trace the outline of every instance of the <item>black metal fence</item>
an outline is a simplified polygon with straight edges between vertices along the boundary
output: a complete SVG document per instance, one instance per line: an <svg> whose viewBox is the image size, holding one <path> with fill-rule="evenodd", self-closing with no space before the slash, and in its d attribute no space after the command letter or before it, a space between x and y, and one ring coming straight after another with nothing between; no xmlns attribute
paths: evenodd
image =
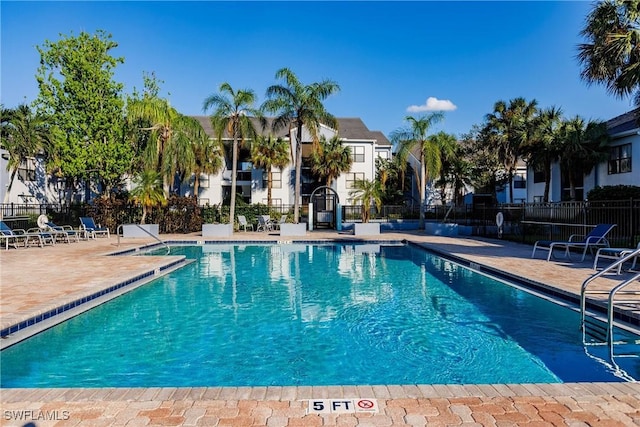
<svg viewBox="0 0 640 427"><path fill-rule="evenodd" d="M633 247L640 241L640 199L606 201L508 204L492 205L469 205L457 207L437 205L424 207L426 221L455 223L472 228L472 234L487 237L498 237L497 215L500 211L504 219L501 238L530 243L542 239L561 240L568 239L571 234L586 234L594 226L602 223L617 224L608 237L612 246ZM0 204L3 219L15 228L28 228L36 226L37 216L47 214L53 221L65 224L79 225L79 216L93 216L97 221L115 231L117 225L125 223L139 223L142 216L142 208L130 205L116 206L79 205L65 206L54 204ZM147 219L148 223L159 223L161 232L168 233L185 233L199 231L203 223L228 222L229 206L198 206L194 201L172 201L167 207L153 209ZM260 204L236 206L236 215L245 215L248 221L256 223L258 215L269 214L275 219L285 214L293 221L293 205L266 206ZM371 206L370 219L378 221L392 221L402 219L417 219L420 212L415 208L398 205L387 205L378 210ZM361 206L344 205L342 215L344 222L359 222L362 216ZM308 222L308 205L300 205L300 221Z"/></svg>

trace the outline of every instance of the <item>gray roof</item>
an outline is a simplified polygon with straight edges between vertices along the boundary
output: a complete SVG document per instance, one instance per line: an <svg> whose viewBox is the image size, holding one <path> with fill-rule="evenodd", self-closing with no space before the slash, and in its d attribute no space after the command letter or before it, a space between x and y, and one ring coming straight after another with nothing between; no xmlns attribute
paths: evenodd
<svg viewBox="0 0 640 427"><path fill-rule="evenodd" d="M618 116L611 119L606 122L607 127L609 135L615 135L624 132L639 128L638 121L640 117L640 107Z"/></svg>
<svg viewBox="0 0 640 427"><path fill-rule="evenodd" d="M361 139L362 140L376 140L378 145L391 145L389 141L381 131L370 131L360 118L337 118L338 122L338 133L340 137L353 140ZM212 135L214 134L209 116L192 116L200 122L207 134ZM280 137L288 137L289 128L284 128L277 131L275 136ZM261 132L265 134L269 133L273 121L273 117L267 117L267 128ZM259 132L261 131L261 126L257 118L252 118L254 125Z"/></svg>

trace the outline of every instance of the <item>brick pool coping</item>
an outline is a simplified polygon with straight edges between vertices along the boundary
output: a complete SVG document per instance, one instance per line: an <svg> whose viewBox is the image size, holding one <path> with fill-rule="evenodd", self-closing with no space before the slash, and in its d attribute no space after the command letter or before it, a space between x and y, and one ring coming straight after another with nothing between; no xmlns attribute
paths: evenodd
<svg viewBox="0 0 640 427"><path fill-rule="evenodd" d="M443 425L620 425L640 425L640 383L573 383L569 384L404 385L313 387L165 388L128 388L0 389L1 416L0 425L34 426L167 425L245 426L382 425L406 426ZM548 263L538 260L524 259L532 248L507 242L435 237L409 233L384 233L376 239L411 240L481 265L517 274L522 277L548 284L570 294L576 292L576 284L592 273L584 263ZM25 295L20 301L13 281L38 282L38 274L44 273L52 287L59 286L51 275L69 261L69 252L88 259L82 262L100 264L106 253L117 249L105 240L87 244L82 242L63 247L11 250L0 254L3 326L7 315L15 317L19 310L11 311L11 305L25 305ZM380 407L379 414L307 414L308 400L324 398L376 398ZM48 268L30 270L30 277L24 279L16 270L25 266L19 259L35 253L38 259L38 267L51 262ZM263 233L235 233L231 240L277 241L280 237ZM313 232L303 239L351 240L352 236L326 232ZM165 240L202 241L201 236L162 236ZM62 290L58 299L67 298L79 289ZM39 309L37 301L19 315ZM131 266L126 274L133 275L137 269ZM95 284L98 288L108 285L108 281ZM139 242L128 242L124 245L137 246ZM575 279L567 283L568 274ZM43 299L50 296L45 289Z"/></svg>

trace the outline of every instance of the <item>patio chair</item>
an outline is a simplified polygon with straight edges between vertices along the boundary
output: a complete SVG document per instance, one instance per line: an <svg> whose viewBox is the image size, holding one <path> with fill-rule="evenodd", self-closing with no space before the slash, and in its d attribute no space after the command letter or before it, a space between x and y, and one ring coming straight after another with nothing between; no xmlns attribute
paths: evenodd
<svg viewBox="0 0 640 427"><path fill-rule="evenodd" d="M597 270L598 261L601 259L610 259L614 262L640 249L640 241L635 249L629 248L615 248L607 247L599 248L596 253L593 265L593 269ZM634 257L630 269L634 269L638 260L639 256ZM617 273L621 275L622 269L622 264L620 264L617 269Z"/></svg>
<svg viewBox="0 0 640 427"><path fill-rule="evenodd" d="M59 226L51 222L47 222L45 231L51 233L56 241L63 241L69 244L73 238L77 243L80 239L80 232L74 229L69 225Z"/></svg>
<svg viewBox="0 0 640 427"><path fill-rule="evenodd" d="M534 258L537 249L548 251L547 261L549 261L553 255L553 250L557 248L564 248L564 258L571 259L570 254L570 249L582 249L582 257L580 261L584 261L588 250L593 254L593 248L609 247L609 243L605 236L617 225L615 224L598 224L587 236L575 234L570 236L568 241L559 241L541 240L535 242L531 258Z"/></svg>
<svg viewBox="0 0 640 427"><path fill-rule="evenodd" d="M269 215L259 215L258 218L258 222L257 231L273 231L273 225L270 219Z"/></svg>
<svg viewBox="0 0 640 427"><path fill-rule="evenodd" d="M92 217L79 217L81 224L80 229L83 234L88 238L94 238L94 239L98 236L105 236L110 239L110 233L108 227L101 227L97 225Z"/></svg>
<svg viewBox="0 0 640 427"><path fill-rule="evenodd" d="M35 242L40 247L44 246L44 242L42 237L39 233L35 233L21 229L11 229L4 221L0 221L0 241L4 241L5 249L8 250L10 244L17 249L20 242L22 242L24 247L28 247L31 242Z"/></svg>
<svg viewBox="0 0 640 427"><path fill-rule="evenodd" d="M249 224L247 221L246 217L243 215L238 215L238 219L239 229L240 227L244 228L245 233L246 232L248 227L253 231L254 229L253 224Z"/></svg>
<svg viewBox="0 0 640 427"><path fill-rule="evenodd" d="M287 216L288 215L284 214L282 215L281 215L280 219L277 223L275 222L272 223L273 228L279 230L281 225L282 224L287 222Z"/></svg>

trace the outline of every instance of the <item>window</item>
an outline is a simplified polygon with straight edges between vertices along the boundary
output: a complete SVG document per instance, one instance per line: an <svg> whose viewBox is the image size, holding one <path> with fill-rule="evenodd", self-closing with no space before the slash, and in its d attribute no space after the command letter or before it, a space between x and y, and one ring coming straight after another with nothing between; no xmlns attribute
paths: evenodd
<svg viewBox="0 0 640 427"><path fill-rule="evenodd" d="M631 155L631 143L623 145L610 148L610 153L608 167L608 174L612 174L627 173L632 171Z"/></svg>
<svg viewBox="0 0 640 427"><path fill-rule="evenodd" d="M34 158L27 158L22 161L18 170L18 176L21 181L36 181L35 160Z"/></svg>
<svg viewBox="0 0 640 427"><path fill-rule="evenodd" d="M363 146L352 146L351 149L351 153L352 159L354 163L364 163L365 161L365 147Z"/></svg>
<svg viewBox="0 0 640 427"><path fill-rule="evenodd" d="M522 180L515 180L514 179L513 184L514 189L522 189L526 188L526 181Z"/></svg>
<svg viewBox="0 0 640 427"><path fill-rule="evenodd" d="M272 172L272 189L281 188L282 188L282 172L278 171L279 172L273 171ZM263 188L268 188L268 174L267 172L263 172L263 182L262 184Z"/></svg>
<svg viewBox="0 0 640 427"><path fill-rule="evenodd" d="M351 189L355 188L355 182L359 180L364 180L365 176L364 177L364 173L350 173L346 175L346 187L347 189Z"/></svg>

